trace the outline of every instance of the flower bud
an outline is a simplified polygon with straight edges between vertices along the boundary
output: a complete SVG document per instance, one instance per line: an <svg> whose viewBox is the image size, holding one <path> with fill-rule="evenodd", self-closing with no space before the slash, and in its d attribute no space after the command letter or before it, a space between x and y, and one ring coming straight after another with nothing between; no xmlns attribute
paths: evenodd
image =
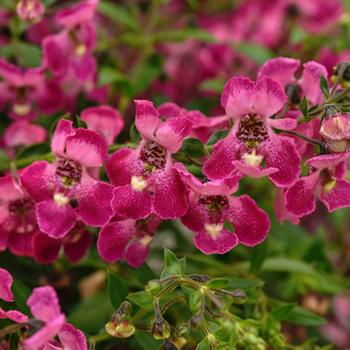
<svg viewBox="0 0 350 350"><path fill-rule="evenodd" d="M160 316L156 316L154 323L153 321L152 330L152 334L155 339L160 340L167 339L170 337L171 331L170 325L168 323L164 318Z"/></svg>
<svg viewBox="0 0 350 350"><path fill-rule="evenodd" d="M231 292L231 296L233 300L233 303L236 304L240 305L245 303L247 299L247 295L246 294L243 290L239 289L238 289Z"/></svg>
<svg viewBox="0 0 350 350"><path fill-rule="evenodd" d="M162 346L161 350L178 350L177 346L172 342L168 340L165 340Z"/></svg>
<svg viewBox="0 0 350 350"><path fill-rule="evenodd" d="M41 2L40 0L20 0L17 5L16 10L19 17L24 21L37 22L41 19L43 14L45 10L44 6Z"/></svg>
<svg viewBox="0 0 350 350"><path fill-rule="evenodd" d="M162 287L161 283L157 280L152 280L148 282L145 288L145 289L150 295L154 296L158 294L161 291Z"/></svg>
<svg viewBox="0 0 350 350"><path fill-rule="evenodd" d="M105 329L107 333L115 337L122 338L127 338L134 334L135 330L135 328L132 323L130 319L125 319L118 324L112 321L108 322L105 326Z"/></svg>
<svg viewBox="0 0 350 350"><path fill-rule="evenodd" d="M199 312L195 314L194 314L190 320L190 323L191 327L195 328L199 326L202 322L202 314L203 313Z"/></svg>
<svg viewBox="0 0 350 350"><path fill-rule="evenodd" d="M350 81L350 63L346 62L340 62L342 63L338 63L334 71L334 75L337 76L341 73L342 73L344 81Z"/></svg>
<svg viewBox="0 0 350 350"><path fill-rule="evenodd" d="M174 331L174 337L182 337L188 333L189 329L187 323L182 323L178 325L177 325Z"/></svg>

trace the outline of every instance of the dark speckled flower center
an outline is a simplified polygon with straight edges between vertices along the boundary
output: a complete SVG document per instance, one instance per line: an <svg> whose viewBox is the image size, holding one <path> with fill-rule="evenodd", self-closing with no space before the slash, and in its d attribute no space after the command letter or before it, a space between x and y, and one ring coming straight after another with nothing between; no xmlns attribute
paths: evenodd
<svg viewBox="0 0 350 350"><path fill-rule="evenodd" d="M215 223L220 221L222 210L226 208L228 204L228 199L224 196L216 195L218 196L201 196L200 198L200 202L205 205L207 206L208 212L210 219L210 221Z"/></svg>
<svg viewBox="0 0 350 350"><path fill-rule="evenodd" d="M251 149L256 148L264 141L268 138L268 134L266 126L264 120L264 118L258 115L254 114L247 114L241 118L238 132L237 133L237 138L244 143L247 147Z"/></svg>
<svg viewBox="0 0 350 350"><path fill-rule="evenodd" d="M142 149L140 155L141 159L144 164L145 172L150 173L154 171L159 170L164 168L166 163L166 150L158 144L154 142L147 142Z"/></svg>
<svg viewBox="0 0 350 350"><path fill-rule="evenodd" d="M77 162L72 160L61 158L59 159L58 160L58 164L56 170L56 175L59 179L62 186L66 188L70 188L79 183L80 183L82 176L82 169L81 165Z"/></svg>
<svg viewBox="0 0 350 350"><path fill-rule="evenodd" d="M35 210L34 202L29 198L22 198L10 202L8 207L9 213L8 221L7 219L3 224L3 227L6 231L20 233L18 234L31 233L35 228L35 224L33 224L35 216Z"/></svg>
<svg viewBox="0 0 350 350"><path fill-rule="evenodd" d="M24 215L26 214L34 208L34 204L32 200L29 198L21 198L23 199L18 199L10 202L9 205L9 213L11 216L15 216L19 217Z"/></svg>

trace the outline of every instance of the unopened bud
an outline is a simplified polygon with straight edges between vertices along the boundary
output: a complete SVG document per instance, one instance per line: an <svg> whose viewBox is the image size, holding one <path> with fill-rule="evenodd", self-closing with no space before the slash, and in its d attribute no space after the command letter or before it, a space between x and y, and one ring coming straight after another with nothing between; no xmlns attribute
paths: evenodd
<svg viewBox="0 0 350 350"><path fill-rule="evenodd" d="M234 304L238 304L239 305L244 304L247 300L247 296L246 294L243 290L239 289L238 289L233 291L232 290L231 294L233 301Z"/></svg>
<svg viewBox="0 0 350 350"><path fill-rule="evenodd" d="M155 339L160 340L168 339L170 337L171 331L170 325L168 323L163 317L159 316L157 316L152 326L152 334Z"/></svg>
<svg viewBox="0 0 350 350"><path fill-rule="evenodd" d="M163 344L161 349L164 350L178 350L178 347L172 342L168 340L165 340Z"/></svg>
<svg viewBox="0 0 350 350"><path fill-rule="evenodd" d="M350 81L350 63L348 62L342 62L336 65L334 72L334 75L337 76L340 74L342 74L343 80L348 81Z"/></svg>
<svg viewBox="0 0 350 350"><path fill-rule="evenodd" d="M115 337L122 338L127 338L134 334L135 330L135 328L132 323L130 319L123 319L119 324L112 321L107 323L105 327L106 332L111 335Z"/></svg>
<svg viewBox="0 0 350 350"><path fill-rule="evenodd" d="M174 337L181 337L187 334L189 330L187 323L182 323L178 325L177 325L174 331Z"/></svg>
<svg viewBox="0 0 350 350"><path fill-rule="evenodd" d="M148 282L145 288L145 289L150 295L154 296L158 294L161 291L162 287L161 283L157 280L152 280Z"/></svg>
<svg viewBox="0 0 350 350"><path fill-rule="evenodd" d="M202 322L202 313L198 312L199 313L194 314L190 320L190 323L191 327L195 328L199 326Z"/></svg>

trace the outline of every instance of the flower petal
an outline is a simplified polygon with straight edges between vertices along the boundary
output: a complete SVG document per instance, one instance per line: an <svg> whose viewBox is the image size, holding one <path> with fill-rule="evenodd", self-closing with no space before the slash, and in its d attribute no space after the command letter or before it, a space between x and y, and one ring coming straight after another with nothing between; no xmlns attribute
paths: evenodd
<svg viewBox="0 0 350 350"><path fill-rule="evenodd" d="M233 162L239 158L239 151L240 147L239 142L234 134L231 133L224 139L215 144L213 151L210 158L204 163L203 168L203 174L211 180L221 180L231 176L235 169Z"/></svg>
<svg viewBox="0 0 350 350"><path fill-rule="evenodd" d="M38 203L36 207L36 212L38 224L40 230L48 235L53 238L59 238L63 237L74 227L76 220L76 215L74 210L69 204L65 205L58 205L52 200L49 200Z"/></svg>
<svg viewBox="0 0 350 350"><path fill-rule="evenodd" d="M13 282L13 279L10 273L6 270L2 268L0 268L0 299L10 302L13 301L13 294L11 290L11 286Z"/></svg>
<svg viewBox="0 0 350 350"><path fill-rule="evenodd" d="M66 138L71 135L74 134L73 126L73 122L69 120L64 119L60 119L57 124L55 131L52 138L51 145L52 152L59 155L64 155L66 142Z"/></svg>
<svg viewBox="0 0 350 350"><path fill-rule="evenodd" d="M308 100L312 102L312 104L321 104L324 99L323 94L320 87L320 78L322 74L327 80L328 74L327 69L322 65L314 61L310 61L304 64L304 70L300 81L300 85L304 93Z"/></svg>
<svg viewBox="0 0 350 350"><path fill-rule="evenodd" d="M243 161L234 161L233 163L236 169L242 173L243 174L253 178L259 178L263 177L268 176L279 171L279 169L271 167L265 169L260 166L252 166L248 164L247 164Z"/></svg>
<svg viewBox="0 0 350 350"><path fill-rule="evenodd" d="M108 145L104 137L94 131L80 128L76 130L74 135L67 137L66 142L66 152L69 158L78 162L82 165L88 167L95 167L102 166L108 157Z"/></svg>
<svg viewBox="0 0 350 350"><path fill-rule="evenodd" d="M232 77L226 84L224 88L223 92L221 96L221 105L225 110L228 117L238 118L248 113L254 112L254 108L255 98L254 94L255 88L255 83L248 78L244 77Z"/></svg>
<svg viewBox="0 0 350 350"><path fill-rule="evenodd" d="M126 249L124 255L124 259L126 260L129 265L135 268L138 268L144 263L148 256L150 242L146 244L142 244L142 240L136 240L132 242L126 247Z"/></svg>
<svg viewBox="0 0 350 350"><path fill-rule="evenodd" d="M324 203L330 213L337 209L341 208L350 207L350 182L343 180L336 180L336 184L332 190L327 192L326 191L322 191L318 198Z"/></svg>
<svg viewBox="0 0 350 350"><path fill-rule="evenodd" d="M225 229L223 229L215 238L205 231L201 231L197 233L194 239L194 244L199 250L205 254L224 254L226 253L238 244L238 240L237 235Z"/></svg>
<svg viewBox="0 0 350 350"><path fill-rule="evenodd" d="M114 222L110 223L103 227L100 232L97 242L97 248L99 253L103 260L109 262L113 262L119 260L123 258L124 251L129 241L135 233L135 220L124 220L126 221Z"/></svg>
<svg viewBox="0 0 350 350"><path fill-rule="evenodd" d="M296 119L288 118L283 118L279 119L270 119L268 120L268 124L272 127L281 130L290 130L295 129L297 125L297 121Z"/></svg>
<svg viewBox="0 0 350 350"><path fill-rule="evenodd" d="M58 337L63 346L64 349L75 350L85 350L88 348L86 338L83 332L75 328L70 324L69 323L65 323L61 329L58 334Z"/></svg>
<svg viewBox="0 0 350 350"><path fill-rule="evenodd" d="M77 241L73 240L72 242L64 243L64 252L70 262L74 263L82 259L86 254L92 242L92 236L89 232L85 231L83 231L80 235L80 237ZM74 235L74 230L73 233Z"/></svg>
<svg viewBox="0 0 350 350"><path fill-rule="evenodd" d="M297 216L304 216L311 213L315 210L315 193L319 178L319 174L320 173L316 172L309 176L303 177L297 180L295 184L286 190L285 196L286 204L286 209L293 214Z"/></svg>
<svg viewBox="0 0 350 350"><path fill-rule="evenodd" d="M283 57L277 57L266 61L260 69L258 73L258 80L264 76L268 77L279 83L283 86L295 82L295 74L301 64L300 60L291 58Z"/></svg>
<svg viewBox="0 0 350 350"><path fill-rule="evenodd" d="M28 317L22 313L16 310L9 310L7 311L3 310L0 306L0 319L9 319L17 323L23 323L28 321ZM1 342L0 345L1 347Z"/></svg>
<svg viewBox="0 0 350 350"><path fill-rule="evenodd" d="M126 185L124 186L116 187L113 192L113 199L111 203L112 207L116 214L122 218L129 219L142 219L147 217L152 212L153 206L152 199L150 195L145 191L137 191L132 188L131 185Z"/></svg>
<svg viewBox="0 0 350 350"><path fill-rule="evenodd" d="M246 195L243 195L239 197L230 197L229 202L230 205L229 210L230 220L234 227L237 236L240 243L247 246L254 246L264 241L270 228L270 221L268 216L256 203L253 199Z"/></svg>
<svg viewBox="0 0 350 350"><path fill-rule="evenodd" d="M85 192L83 194L79 194L78 205L78 211L81 218L86 224L93 226L102 226L107 223L112 216L113 216L113 212L110 204L113 196L113 186L107 183L101 182L97 182L92 186L87 189L84 189Z"/></svg>
<svg viewBox="0 0 350 350"><path fill-rule="evenodd" d="M29 307L33 316L37 319L42 321L46 323L54 320L61 315L61 311L57 295L55 290L50 286L46 286L42 287L34 288L30 296L27 301L27 304Z"/></svg>
<svg viewBox="0 0 350 350"><path fill-rule="evenodd" d="M316 156L309 159L305 162L309 167L313 167L320 170L326 168L333 167L344 161L346 158L350 156L350 153L338 153L334 154L328 154Z"/></svg>
<svg viewBox="0 0 350 350"><path fill-rule="evenodd" d="M292 185L297 179L300 173L300 156L296 148L294 140L288 137L280 136L272 136L261 145L261 153L265 154L267 168L277 168L278 172L269 175L270 180L278 187L287 187Z"/></svg>
<svg viewBox="0 0 350 350"><path fill-rule="evenodd" d="M60 239L54 239L43 233L40 233L34 236L33 243L33 253L35 260L43 264L53 263L58 257L60 249L62 244Z"/></svg>
<svg viewBox="0 0 350 350"><path fill-rule="evenodd" d="M135 104L136 114L135 123L138 130L143 137L148 140L154 140L155 133L157 129L161 122L159 117L159 113L151 101L145 100L134 100Z"/></svg>
<svg viewBox="0 0 350 350"><path fill-rule="evenodd" d="M176 153L181 147L184 139L191 131L192 123L184 118L172 118L167 120L160 124L160 125L156 132L156 142L158 143L172 153Z"/></svg>
<svg viewBox="0 0 350 350"><path fill-rule="evenodd" d="M182 181L180 176L176 170L172 169L171 170L159 172L155 177L155 188L154 209L155 213L163 219L174 219L183 216L186 212L188 208L188 195L186 187Z"/></svg>

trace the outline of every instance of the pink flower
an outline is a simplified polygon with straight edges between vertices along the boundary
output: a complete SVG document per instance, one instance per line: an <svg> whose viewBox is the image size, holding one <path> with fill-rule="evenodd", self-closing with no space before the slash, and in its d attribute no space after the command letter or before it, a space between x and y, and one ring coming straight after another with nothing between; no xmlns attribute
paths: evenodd
<svg viewBox="0 0 350 350"><path fill-rule="evenodd" d="M81 331L76 329L66 321L65 315L61 312L59 302L55 290L49 286L35 288L27 301L30 310L35 319L28 323L34 328L38 328L36 332L28 338L24 339L22 344L23 350L56 349L68 350L72 349L81 350L87 350L87 344L85 336ZM59 342L54 340L57 334Z"/></svg>
<svg viewBox="0 0 350 350"><path fill-rule="evenodd" d="M225 108L227 116L234 119L235 123L228 136L216 144L210 159L206 161L203 167L204 174L211 180L217 180L226 178L237 172L256 178L266 176L278 187L287 187L292 185L297 179L300 172L300 157L297 151L294 140L288 137L275 134L273 128L284 130L293 129L296 125L296 120L289 118L277 119L271 118L283 108L287 98L280 84L266 77L261 77L256 83L245 77L233 77L226 85L221 97L221 104ZM261 165L264 161L267 163L265 169Z"/></svg>
<svg viewBox="0 0 350 350"><path fill-rule="evenodd" d="M0 299L1 299L7 302L12 302L14 298L12 293L11 288L13 282L13 278L12 277L8 271L2 268L0 268ZM0 306L0 319L9 319L15 322L20 323L26 322L29 318L17 310L11 310L7 311L3 310Z"/></svg>
<svg viewBox="0 0 350 350"><path fill-rule="evenodd" d="M216 131L223 128L227 127L228 123L228 116L213 117L209 118L199 111L195 110L193 111L189 111L173 103L164 103L157 108L161 116L167 119L181 117L186 119L192 123L192 130L189 135L191 137L197 138L203 142L207 142L211 135Z"/></svg>
<svg viewBox="0 0 350 350"><path fill-rule="evenodd" d="M118 221L112 221L101 229L97 243L97 247L100 255L104 260L111 263L115 261L124 260L131 266L137 268L141 266L147 258L150 244L151 244L153 238L154 232L162 220L153 214L145 219L139 220L134 220L130 219Z"/></svg>
<svg viewBox="0 0 350 350"><path fill-rule="evenodd" d="M0 89L1 93L0 104L3 108L10 101L12 108L9 114L14 119L35 119L39 111L48 114L56 112L60 107L62 96L61 92L55 82L46 80L45 75L45 67L23 69L7 62L3 59L0 59L0 75L3 80L0 84Z"/></svg>
<svg viewBox="0 0 350 350"><path fill-rule="evenodd" d="M45 10L45 8L43 4L42 4L40 0L20 0L17 5L16 8L17 13L20 18L25 21L32 21L36 22L40 20Z"/></svg>
<svg viewBox="0 0 350 350"><path fill-rule="evenodd" d="M188 201L185 187L177 171L173 169L173 162L171 156L181 148L184 137L188 135L191 129L191 123L183 118L172 118L162 122L158 111L151 102L144 100L136 100L136 126L143 138L136 150L125 148L113 153L106 166L108 176L115 187L113 199L111 204L116 214L122 218L139 219L145 218L152 213L156 214L163 219L177 218L185 214L188 207Z"/></svg>
<svg viewBox="0 0 350 350"><path fill-rule="evenodd" d="M59 254L62 249L70 262L73 263L77 262L85 256L92 242L92 236L90 232L86 230L84 225L78 222L73 229L67 234L63 238L57 239L52 238L45 234L41 233L36 234L33 239L33 256L39 263L46 264L56 261L59 256Z"/></svg>
<svg viewBox="0 0 350 350"><path fill-rule="evenodd" d="M80 128L74 129L71 121L61 119L58 124L52 139L51 148L56 157L56 161L52 164L45 161L36 161L21 173L21 180L24 187L36 203L36 216L40 230L53 238L62 238L73 228L79 215L84 224L94 226L102 226L112 217L111 203L113 186L97 180L92 176L93 168L101 167L108 156L108 145L102 136L93 131Z"/></svg>
<svg viewBox="0 0 350 350"><path fill-rule="evenodd" d="M300 217L312 213L315 209L316 197L325 205L329 212L331 212L337 209L350 206L350 182L345 179L346 172L345 161L350 155L342 152L342 154L321 155L309 159L306 163L311 169L310 175L301 178L296 181L294 185L287 189L285 193L286 209L293 214Z"/></svg>
<svg viewBox="0 0 350 350"><path fill-rule="evenodd" d="M326 146L330 151L335 153L348 151L350 147L350 119L348 116L337 113L335 116L329 117L323 122L320 130L320 134L326 142Z"/></svg>
<svg viewBox="0 0 350 350"><path fill-rule="evenodd" d="M197 248L206 254L224 254L234 247L239 243L248 246L254 246L264 241L268 232L270 227L270 223L268 215L261 209L257 205L253 199L246 195L235 197L230 195L237 190L238 184L238 178L228 178L224 180L211 181L204 183L188 172L186 168L179 162L174 165L181 175L182 179L192 191L190 207L186 215L181 218L182 222L190 229L197 233L193 241ZM234 227L234 232L230 232L225 226L228 222Z"/></svg>
<svg viewBox="0 0 350 350"><path fill-rule="evenodd" d="M304 64L301 78L297 80L296 75L297 71L301 68L301 62L297 59L282 57L278 57L266 61L260 69L258 73L258 78L268 77L278 82L283 86L284 86L288 94L292 104L299 104L303 95L314 105L322 103L324 99L320 86L320 76L328 77L328 73L326 67L314 61L310 61Z"/></svg>
<svg viewBox="0 0 350 350"><path fill-rule="evenodd" d="M39 232L39 229L36 221L35 212L35 204L26 192L22 189L20 185L15 182L11 175L7 175L0 178L0 251L8 249L14 254L28 256L32 256L32 240L35 234Z"/></svg>
<svg viewBox="0 0 350 350"><path fill-rule="evenodd" d="M97 132L103 135L109 144L113 144L115 138L119 135L122 130L124 126L124 122L121 115L120 115L119 111L109 106L99 106L97 107L91 107L86 109L82 111L80 116L83 121L87 124L88 128Z"/></svg>

